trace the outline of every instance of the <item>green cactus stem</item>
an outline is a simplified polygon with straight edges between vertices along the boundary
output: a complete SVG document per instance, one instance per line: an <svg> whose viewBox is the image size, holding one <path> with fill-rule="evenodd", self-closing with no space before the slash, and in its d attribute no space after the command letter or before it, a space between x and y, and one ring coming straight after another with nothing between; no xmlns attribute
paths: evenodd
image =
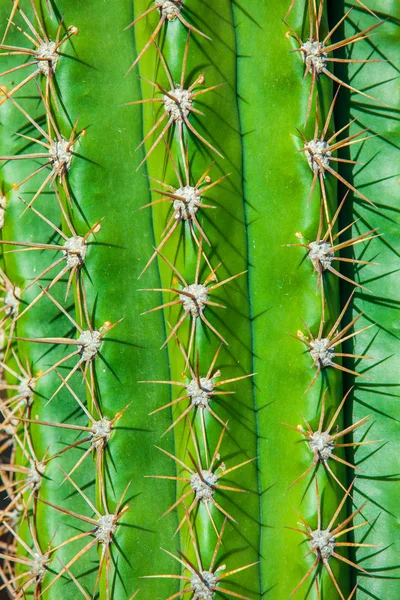
<svg viewBox="0 0 400 600"><path fill-rule="evenodd" d="M94 0L84 4L71 0L4 0L0 7L0 288L1 488L5 501L0 516L0 589L13 599L174 600L260 599L357 600L397 598L400 590L398 570L398 431L396 414L398 337L397 299L398 125L399 92L395 54L400 18L395 0L371 0L348 5L342 0L288 0L275 2L216 0Z"/></svg>

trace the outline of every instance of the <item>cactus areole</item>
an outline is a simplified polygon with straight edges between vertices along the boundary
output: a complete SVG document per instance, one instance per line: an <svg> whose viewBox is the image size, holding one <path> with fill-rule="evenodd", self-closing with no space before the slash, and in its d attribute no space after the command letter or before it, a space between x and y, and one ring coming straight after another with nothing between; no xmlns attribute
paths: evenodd
<svg viewBox="0 0 400 600"><path fill-rule="evenodd" d="M399 0L354 0L354 5L337 0L112 0L4 0L0 4L0 427L2 504L0 508L0 597L22 600L174 600L291 600L395 600L400 598L399 542L400 528L398 461L399 343L399 197L400 99L396 61L400 39Z"/></svg>

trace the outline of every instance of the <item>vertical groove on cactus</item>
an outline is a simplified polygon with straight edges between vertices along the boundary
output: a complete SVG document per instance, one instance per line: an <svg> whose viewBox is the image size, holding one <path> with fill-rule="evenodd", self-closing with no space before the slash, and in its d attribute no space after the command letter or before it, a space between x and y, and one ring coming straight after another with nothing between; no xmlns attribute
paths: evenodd
<svg viewBox="0 0 400 600"><path fill-rule="evenodd" d="M396 537L398 481L397 473L396 362L398 344L395 289L397 280L398 86L392 47L398 37L400 14L395 0L371 0L347 6L343 0L287 0L279 2L212 0L93 0L84 6L74 0L11 0L0 5L0 294L1 452L0 472L6 505L0 515L0 588L12 598L131 600L136 598L209 600L228 598L281 600L286 598L359 600L397 598L399 585Z"/></svg>

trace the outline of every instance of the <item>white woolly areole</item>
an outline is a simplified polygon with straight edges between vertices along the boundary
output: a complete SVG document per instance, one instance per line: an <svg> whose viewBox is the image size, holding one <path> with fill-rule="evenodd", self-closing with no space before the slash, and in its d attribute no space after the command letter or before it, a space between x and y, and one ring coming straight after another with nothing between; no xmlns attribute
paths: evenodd
<svg viewBox="0 0 400 600"><path fill-rule="evenodd" d="M196 471L191 477L190 480L190 484L195 494L196 499L201 501L206 502L210 501L213 496L215 487L219 477L209 470L201 470L202 479Z"/></svg>
<svg viewBox="0 0 400 600"><path fill-rule="evenodd" d="M200 378L200 387L196 379L192 380L187 386L187 392L190 397L191 403L195 406L201 409L209 408L208 407L211 400L211 396L215 386L212 379L204 378Z"/></svg>
<svg viewBox="0 0 400 600"><path fill-rule="evenodd" d="M50 154L50 160L52 164L53 170L58 172L60 171L64 173L70 169L72 158L72 148L69 143L66 139L63 138L59 141L55 141L51 143L49 154Z"/></svg>
<svg viewBox="0 0 400 600"><path fill-rule="evenodd" d="M306 65L309 69L319 75L323 70L327 68L327 60L328 56L327 52L324 52L325 45L319 41L307 40L301 47L301 52L303 60Z"/></svg>
<svg viewBox="0 0 400 600"><path fill-rule="evenodd" d="M53 75L55 71L59 59L59 55L57 51L55 42L42 42L39 46L35 54L38 65L37 65L39 70L43 75L48 76Z"/></svg>
<svg viewBox="0 0 400 600"><path fill-rule="evenodd" d="M192 578L190 583L194 593L193 600L212 600L214 596L214 592L216 588L217 584L217 579L215 575L210 571L200 571L201 579L198 574L194 574Z"/></svg>
<svg viewBox="0 0 400 600"><path fill-rule="evenodd" d="M165 95L163 97L165 111L172 117L175 122L182 122L184 117L188 117L193 103L192 100L192 93L178 85L175 89L169 91L169 93L172 97Z"/></svg>
<svg viewBox="0 0 400 600"><path fill-rule="evenodd" d="M192 284L182 290L191 295L193 297L190 297L180 293L179 297L185 311L189 311L193 317L198 317L201 312L205 309L208 298L208 292L207 287L201 284Z"/></svg>
<svg viewBox="0 0 400 600"><path fill-rule="evenodd" d="M13 318L18 316L20 300L21 290L19 287L13 287L7 289L5 296L3 300L6 307L5 313L7 317Z"/></svg>
<svg viewBox="0 0 400 600"><path fill-rule="evenodd" d="M332 440L331 442L330 435L326 432L320 432L322 433L315 432L309 436L309 446L313 453L318 453L320 459L325 461L332 457L333 452L334 448L334 444Z"/></svg>
<svg viewBox="0 0 400 600"><path fill-rule="evenodd" d="M332 246L330 243L322 241L318 242L316 241L309 244L309 251L308 256L311 261L316 269L319 270L320 268L324 271L330 267L333 259L334 259L334 253L332 250Z"/></svg>
<svg viewBox="0 0 400 600"><path fill-rule="evenodd" d="M34 576L36 580L42 581L43 580L47 570L47 565L49 561L48 557L44 555L41 555L36 552L33 554L33 558L30 564L30 573Z"/></svg>
<svg viewBox="0 0 400 600"><path fill-rule="evenodd" d="M31 378L25 378L20 381L20 384L18 390L19 396L21 400L21 404L25 406L30 407L33 402L34 392L33 387L34 389L35 380Z"/></svg>
<svg viewBox="0 0 400 600"><path fill-rule="evenodd" d="M81 266L84 262L86 256L87 248L86 243L82 236L70 237L64 244L63 248L63 254L66 259L66 265L70 268Z"/></svg>
<svg viewBox="0 0 400 600"><path fill-rule="evenodd" d="M105 445L109 439L111 434L112 429L112 425L111 421L103 417L102 419L92 424L92 446L96 448Z"/></svg>
<svg viewBox="0 0 400 600"><path fill-rule="evenodd" d="M176 215L175 214L175 219L188 220L192 219L198 211L201 200L200 194L197 189L191 186L185 186L175 190L174 195L184 198L184 200L175 199L173 205L175 211L178 211Z"/></svg>
<svg viewBox="0 0 400 600"><path fill-rule="evenodd" d="M82 346L81 353L82 359L85 361L89 361L95 358L99 349L101 345L101 337L100 332L95 330L91 332L90 329L82 332L80 336L77 340L77 345Z"/></svg>
<svg viewBox="0 0 400 600"><path fill-rule="evenodd" d="M330 532L327 530L316 530L311 533L311 538L310 542L312 550L322 559L329 559L332 555L335 549L335 538L331 536Z"/></svg>
<svg viewBox="0 0 400 600"><path fill-rule="evenodd" d="M39 462L35 464L31 463L30 471L27 477L27 483L31 485L33 489L37 490L41 486L42 478L45 472L45 463Z"/></svg>
<svg viewBox="0 0 400 600"><path fill-rule="evenodd" d="M330 366L332 364L332 360L334 356L334 350L332 347L328 347L330 340L327 338L320 339L316 339L310 342L311 347L310 352L313 359L318 362L319 366L322 368Z"/></svg>
<svg viewBox="0 0 400 600"><path fill-rule="evenodd" d="M311 140L305 144L306 152L305 152L309 165L311 169L314 173L320 173L322 170L320 166L316 161L315 158L317 158L321 164L324 170L329 166L329 162L333 152L327 151L329 144L324 140L318 139L316 140Z"/></svg>
<svg viewBox="0 0 400 600"><path fill-rule="evenodd" d="M166 17L169 21L173 21L177 18L181 11L183 3L183 0L155 0L155 5L159 10L161 15Z"/></svg>
<svg viewBox="0 0 400 600"><path fill-rule="evenodd" d="M99 543L104 544L110 543L113 536L116 530L117 526L115 520L115 515L111 514L107 514L99 517L98 522L97 528L95 536Z"/></svg>

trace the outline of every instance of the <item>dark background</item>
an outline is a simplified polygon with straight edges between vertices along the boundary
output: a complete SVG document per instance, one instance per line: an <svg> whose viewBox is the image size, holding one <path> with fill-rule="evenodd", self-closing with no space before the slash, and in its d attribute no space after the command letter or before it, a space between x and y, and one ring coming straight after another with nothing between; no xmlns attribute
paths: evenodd
<svg viewBox="0 0 400 600"><path fill-rule="evenodd" d="M0 497L0 510L2 510L5 508L7 503L5 494L1 494ZM7 600L10 598L6 590L2 590L1 592L0 590L0 600ZM1 460L4 461L6 457L2 455ZM0 580L0 584L1 586L4 582Z"/></svg>

